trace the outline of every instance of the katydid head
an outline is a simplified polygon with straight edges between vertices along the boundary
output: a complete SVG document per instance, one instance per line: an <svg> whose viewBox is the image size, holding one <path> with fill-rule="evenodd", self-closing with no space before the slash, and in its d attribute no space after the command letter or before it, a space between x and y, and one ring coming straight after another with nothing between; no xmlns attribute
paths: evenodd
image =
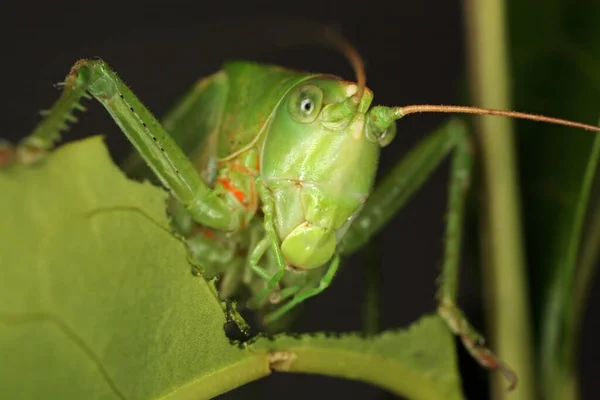
<svg viewBox="0 0 600 400"><path fill-rule="evenodd" d="M288 265L304 270L320 267L332 258L338 243L366 201L373 187L380 149L391 142L396 132L396 120L413 113L430 112L481 114L530 119L598 131L600 128L554 118L516 112L471 107L436 105L418 105L403 107L370 106L374 96L367 86L363 62L355 48L334 32L328 32L326 41L346 56L356 72L357 84L321 75L301 81L287 93L275 111L262 147L260 172L262 180L273 195L277 233L282 241L281 249Z"/></svg>
<svg viewBox="0 0 600 400"><path fill-rule="evenodd" d="M310 269L318 267L330 260L340 239L353 218L367 199L373 186L380 150L394 134L395 128L393 123L382 130L368 122L368 110L374 95L370 90L364 88L359 99L355 96L359 88L356 84L338 79L320 76L301 82L289 92L280 104L270 124L261 154L261 177L274 196L277 233L282 241L281 250L288 264L300 269Z"/></svg>

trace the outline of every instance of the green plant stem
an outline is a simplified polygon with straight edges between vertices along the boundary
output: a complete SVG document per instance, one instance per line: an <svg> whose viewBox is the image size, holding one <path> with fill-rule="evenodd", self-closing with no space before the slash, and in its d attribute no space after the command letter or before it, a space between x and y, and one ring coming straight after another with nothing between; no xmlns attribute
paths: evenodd
<svg viewBox="0 0 600 400"><path fill-rule="evenodd" d="M269 365L268 354L258 354L252 357L245 358L236 363L229 366L212 374L205 375L185 386L180 387L160 398L160 400L190 400L209 399L251 382L269 375L271 372Z"/></svg>
<svg viewBox="0 0 600 400"><path fill-rule="evenodd" d="M577 364L578 337L589 285L592 280L598 252L598 241L600 234L597 224L600 214L597 206L587 214L588 204L600 156L600 139L596 137L591 150L587 167L584 172L577 205L571 228L569 245L566 251L564 265L577 266L577 272L569 270L570 279L563 277L555 280L557 288L552 291L553 295L549 301L547 314L561 316L560 321L555 318L547 318L543 327L540 380L545 398L558 400L579 399ZM587 215L590 220L588 231L584 231L584 224Z"/></svg>
<svg viewBox="0 0 600 400"><path fill-rule="evenodd" d="M586 305L586 300L589 294L590 287L594 280L598 261L600 253L600 220L600 204L596 204L589 213L589 228L585 233L586 236L581 245L581 251L579 259L579 272L576 277L574 294L573 327L576 330L580 328L582 323ZM578 344L574 339L574 345L573 354L578 354Z"/></svg>
<svg viewBox="0 0 600 400"><path fill-rule="evenodd" d="M509 393L506 389L506 383L498 373L493 377L492 399L530 400L535 398L530 312L526 291L527 286L522 244L520 208L512 123L510 119L489 117L485 118L477 117L477 141L482 172L482 211L480 220L482 235L482 256L486 309L492 349L496 351L499 357L517 373L520 382L515 390ZM508 64L504 16L505 12L502 0L466 0L465 5L470 73L470 90L474 105L493 108L510 109L510 97L508 81Z"/></svg>

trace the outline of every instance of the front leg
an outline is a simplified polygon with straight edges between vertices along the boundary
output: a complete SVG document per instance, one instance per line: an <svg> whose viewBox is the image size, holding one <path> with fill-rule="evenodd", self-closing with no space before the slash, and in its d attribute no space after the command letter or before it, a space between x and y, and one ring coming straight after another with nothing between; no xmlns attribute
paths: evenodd
<svg viewBox="0 0 600 400"><path fill-rule="evenodd" d="M177 200L182 203L195 221L211 228L227 231L236 231L243 223L243 210L234 207L205 184L194 166L179 147L150 112L103 60L80 60L73 67L65 80L63 93L31 135L23 140L18 149L21 161L34 162L42 158L43 154L50 149L60 137L59 132L66 127L66 122L75 120L72 111L83 108L79 103L80 99L89 93L103 105L164 186L169 189Z"/></svg>
<svg viewBox="0 0 600 400"><path fill-rule="evenodd" d="M325 273L316 287L303 290L303 287L296 286L284 289L282 292L281 300L286 297L293 296L288 302L282 305L276 310L265 317L265 321L267 324L271 324L295 307L309 298L319 294L328 288L336 274L340 263L340 256L335 254Z"/></svg>
<svg viewBox="0 0 600 400"><path fill-rule="evenodd" d="M283 277L287 266L280 247L280 241L275 228L275 207L272 195L263 183L259 175L254 182L263 205L264 221L264 227L266 234L265 238L258 242L250 257L250 264L253 271L267 282L266 286L250 300L250 306L256 306L270 293L274 290ZM258 265L264 253L270 247L273 253L277 270L275 274L271 275Z"/></svg>

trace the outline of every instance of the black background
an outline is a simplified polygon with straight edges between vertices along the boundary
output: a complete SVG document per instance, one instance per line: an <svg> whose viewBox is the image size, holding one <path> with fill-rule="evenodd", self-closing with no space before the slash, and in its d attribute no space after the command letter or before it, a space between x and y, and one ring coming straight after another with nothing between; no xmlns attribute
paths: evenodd
<svg viewBox="0 0 600 400"><path fill-rule="evenodd" d="M39 119L38 111L49 107L60 93L52 85L62 80L76 60L83 57L102 57L114 68L139 97L159 117L199 78L218 70L224 60L236 58L275 63L291 68L333 73L352 80L353 74L347 62L335 52L317 48L272 46L282 34L269 29L269 21L301 17L336 25L357 48L366 61L369 87L374 90L376 104L401 105L424 103L455 103L463 101L465 55L463 41L462 8L459 0L402 0L387 4L330 4L309 0L278 4L237 4L229 2L195 2L190 5L168 2L140 7L124 2L55 2L33 5L23 3L3 6L2 15L9 18L2 26L2 136L15 141L30 132ZM435 309L435 284L442 258L442 240L448 166L447 161L423 188L377 237L382 261L382 323L384 327L402 327ZM299 332L361 330L361 308L363 291L362 258L355 256L347 262L332 285L325 293L310 300L293 328ZM253 398L275 398L296 399L338 397L352 399L395 398L384 391L361 383L312 375L285 375L277 373L222 396L226 399ZM598 311L598 290L592 294L583 334L581 363L583 399L594 399L600 371L596 364L600 351L595 339L600 331L594 317ZM99 104L88 102L89 110L65 138L69 140L93 134L104 134L116 160L121 160L131 147ZM385 171L424 135L445 120L444 116L424 115L407 118L399 123L398 137L382 154L381 171ZM477 275L470 262L472 246L467 244L462 279L460 302L473 323L482 329L483 323ZM487 374L460 350L464 389L470 399L486 398Z"/></svg>

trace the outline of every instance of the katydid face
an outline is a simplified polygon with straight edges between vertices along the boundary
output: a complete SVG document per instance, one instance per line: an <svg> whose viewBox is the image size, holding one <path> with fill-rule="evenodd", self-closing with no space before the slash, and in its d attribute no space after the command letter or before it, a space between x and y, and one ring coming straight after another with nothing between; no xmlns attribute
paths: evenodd
<svg viewBox="0 0 600 400"><path fill-rule="evenodd" d="M349 222L365 202L372 188L378 162L380 146L367 138L365 131L366 112L372 100L372 93L367 90L358 105L352 98L357 89L355 84L336 79L316 78L301 83L292 89L276 111L265 138L261 158L261 178L274 197L276 214L276 228L282 241L281 250L287 262L293 266L302 269L310 269L318 267L330 260L337 244Z"/></svg>

